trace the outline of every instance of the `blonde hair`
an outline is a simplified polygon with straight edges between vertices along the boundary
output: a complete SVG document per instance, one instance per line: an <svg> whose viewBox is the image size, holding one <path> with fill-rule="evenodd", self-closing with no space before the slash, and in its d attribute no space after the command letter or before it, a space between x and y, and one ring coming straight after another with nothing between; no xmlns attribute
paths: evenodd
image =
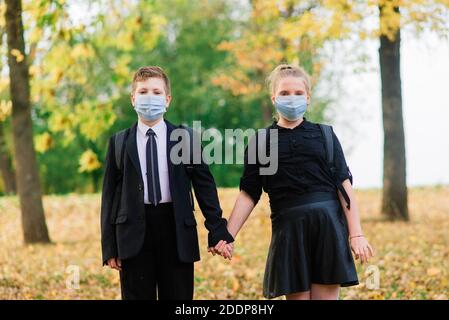
<svg viewBox="0 0 449 320"><path fill-rule="evenodd" d="M306 89L307 93L310 98L311 94L311 80L309 74L301 67L288 64L281 64L276 67L269 75L266 80L268 86L271 94L274 94L280 79L291 76L296 77L303 79Z"/></svg>
<svg viewBox="0 0 449 320"><path fill-rule="evenodd" d="M149 78L159 78L163 80L165 85L166 94L171 96L171 89L170 82L168 77L162 68L157 66L143 66L145 67L141 67L135 72L132 83L132 94L136 90L137 82L144 81L148 79Z"/></svg>

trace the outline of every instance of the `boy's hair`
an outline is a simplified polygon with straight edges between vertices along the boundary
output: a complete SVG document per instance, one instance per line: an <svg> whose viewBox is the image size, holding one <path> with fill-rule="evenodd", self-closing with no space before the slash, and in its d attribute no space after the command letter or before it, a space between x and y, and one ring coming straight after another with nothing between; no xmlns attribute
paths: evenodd
<svg viewBox="0 0 449 320"><path fill-rule="evenodd" d="M148 79L149 78L160 78L164 81L165 85L166 94L171 96L171 91L170 82L168 77L162 68L161 68L157 66L143 66L145 67L141 67L135 72L132 83L132 95L136 89L137 85L137 82L144 81Z"/></svg>
<svg viewBox="0 0 449 320"><path fill-rule="evenodd" d="M290 76L297 77L303 79L306 89L309 98L311 94L311 82L309 74L301 67L288 64L281 64L276 67L271 73L267 79L267 83L269 87L270 93L273 94L276 90L279 80L282 78Z"/></svg>

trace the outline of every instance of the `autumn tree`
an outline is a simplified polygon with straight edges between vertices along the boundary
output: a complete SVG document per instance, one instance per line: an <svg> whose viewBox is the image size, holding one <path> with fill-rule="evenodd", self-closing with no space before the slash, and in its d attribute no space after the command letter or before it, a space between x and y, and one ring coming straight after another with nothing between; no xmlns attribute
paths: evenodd
<svg viewBox="0 0 449 320"><path fill-rule="evenodd" d="M425 29L436 31L441 34L447 33L449 17L448 13L449 1L429 1L425 2L413 0L408 1L388 0L378 1L379 15L379 38L380 42L379 53L382 93L382 107L384 134L383 190L381 212L388 218L394 220L409 220L408 199L406 177L406 156L402 104L401 65L400 61L401 35L401 28L412 26L417 32Z"/></svg>
<svg viewBox="0 0 449 320"><path fill-rule="evenodd" d="M382 109L384 133L384 149L383 174L382 213L386 216L392 219L400 219L409 220L406 174L406 158L404 130L402 107L402 96L400 66L400 53L401 33L400 26L396 26L396 30L391 30L392 36L381 32L380 36L379 59L381 79L382 97ZM391 1L382 3L379 3L380 21L380 29L382 29L384 24L389 24L385 21L391 14L398 16L400 13L399 7Z"/></svg>
<svg viewBox="0 0 449 320"><path fill-rule="evenodd" d="M166 22L164 17L154 11L155 4L150 1L120 1L108 0L93 4L88 1L76 4L93 14L76 21L69 16L57 20L59 32L48 33L50 46L40 47L38 51L39 61L33 69L36 80L33 84L33 96L41 111L40 115L48 120L46 128L36 137L39 152L43 155L53 149L68 149L74 145L83 152L78 155L78 174L92 178L92 187L86 191L99 191L102 169L101 165L105 152L104 147L111 129L118 130L130 125L136 118L130 102L130 85L134 71L141 65L155 62L149 58L158 41ZM71 2L63 4L68 7L64 11L69 13Z"/></svg>
<svg viewBox="0 0 449 320"><path fill-rule="evenodd" d="M274 110L268 98L265 80L272 69L280 63L290 63L303 66L312 76L313 89L320 84L323 67L326 63L322 53L323 47L327 41L338 39L344 34L343 21L353 21L357 18L351 10L339 10L341 4L330 1L326 6L320 1L294 1L251 0L247 9L247 18L236 21L240 26L240 30L235 38L223 41L218 48L229 53L228 64L224 69L217 73L213 81L218 86L231 91L235 96L244 96L244 101L255 101L259 108L260 121L259 125L264 126L272 120ZM323 121L325 108L330 102L329 98L318 95L319 90L314 90L312 106L308 112L310 118L319 121Z"/></svg>
<svg viewBox="0 0 449 320"><path fill-rule="evenodd" d="M50 242L43 209L40 182L33 140L33 132L31 115L29 73L23 33L22 14L22 5L21 1L11 0L6 0L6 7L5 16L8 52L8 58L10 91L10 95L12 103L12 120L14 144L14 154L17 172L16 173L16 178L21 208L24 239L25 243L46 243Z"/></svg>
<svg viewBox="0 0 449 320"><path fill-rule="evenodd" d="M408 199L406 177L406 161L405 138L402 107L401 60L401 33L404 28L418 35L424 31L435 32L439 35L446 36L449 29L449 2L445 0L422 1L418 0L374 0L363 2L340 0L347 10L355 12L360 18L357 23L345 26L353 32L360 35L361 40L368 39L379 39L379 58L382 100L382 114L384 134L383 188L381 212L387 218L393 220L409 220ZM377 26L372 27L365 21L371 18L374 13L379 17Z"/></svg>
<svg viewBox="0 0 449 320"><path fill-rule="evenodd" d="M382 91L382 107L384 134L383 192L381 212L390 219L409 219L407 200L405 142L402 109L402 99L400 69L401 28L411 29L417 36L426 29L447 36L449 17L448 12L449 4L447 0L422 1L418 0L371 0L367 1L345 0L325 0L309 1L287 0L283 1L263 0L252 0L249 20L245 22L243 30L236 39L222 43L221 48L230 52L233 59L233 67L229 68L230 72L222 73L215 78L215 83L232 91L236 94L249 95L260 92L262 85L262 76L267 74L273 65L284 61L300 63L311 73L316 85L322 65L320 58L324 44L347 39L361 43L366 40L375 39L380 42L379 57ZM265 121L269 119L271 105L260 103ZM373 25L372 18L378 16L378 23Z"/></svg>

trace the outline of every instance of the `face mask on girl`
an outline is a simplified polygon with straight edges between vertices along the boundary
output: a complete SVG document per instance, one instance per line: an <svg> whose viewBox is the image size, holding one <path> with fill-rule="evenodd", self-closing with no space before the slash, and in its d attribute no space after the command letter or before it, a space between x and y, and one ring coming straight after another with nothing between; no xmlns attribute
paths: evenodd
<svg viewBox="0 0 449 320"><path fill-rule="evenodd" d="M285 118L290 121L295 121L299 119L303 116L306 111L307 107L307 99L305 95L289 95L285 96L277 96L275 99L275 107L278 112Z"/></svg>
<svg viewBox="0 0 449 320"><path fill-rule="evenodd" d="M144 119L149 121L153 121L159 119L166 111L166 97L163 95L137 95L135 100L135 104L134 108L137 113Z"/></svg>

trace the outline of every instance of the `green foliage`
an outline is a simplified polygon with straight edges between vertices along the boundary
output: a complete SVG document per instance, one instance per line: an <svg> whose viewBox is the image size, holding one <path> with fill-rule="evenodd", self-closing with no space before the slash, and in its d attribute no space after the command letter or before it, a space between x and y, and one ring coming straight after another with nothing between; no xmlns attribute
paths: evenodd
<svg viewBox="0 0 449 320"><path fill-rule="evenodd" d="M238 1L187 1L183 0L155 1L124 1L105 0L96 2L50 1L41 0L36 1L25 1L24 13L26 17L25 34L30 61L30 67L35 141L44 193L88 192L100 190L108 138L115 132L132 125L137 119L130 101L130 90L133 72L143 65L160 65L167 73L172 83L172 102L166 115L167 119L176 124L181 123L192 126L194 120L201 120L202 128L215 128L223 132L227 128L261 128L271 124L261 113L272 106L265 88L256 96L235 95L232 91L217 85L213 79L222 72L232 76L230 67L235 61L231 53L219 47L223 42L236 40L246 26L240 20L252 10ZM210 165L218 186L238 186L242 165ZM312 54L306 50L298 53L310 72L313 68ZM73 18L73 10L84 10L89 13L81 21ZM3 101L8 101L7 84L2 82L0 96ZM257 84L266 74L248 72ZM315 118L320 119L321 113L314 110ZM324 110L326 103L320 103L320 110ZM5 127L9 128L9 119L5 119ZM236 12L243 15L236 18Z"/></svg>

